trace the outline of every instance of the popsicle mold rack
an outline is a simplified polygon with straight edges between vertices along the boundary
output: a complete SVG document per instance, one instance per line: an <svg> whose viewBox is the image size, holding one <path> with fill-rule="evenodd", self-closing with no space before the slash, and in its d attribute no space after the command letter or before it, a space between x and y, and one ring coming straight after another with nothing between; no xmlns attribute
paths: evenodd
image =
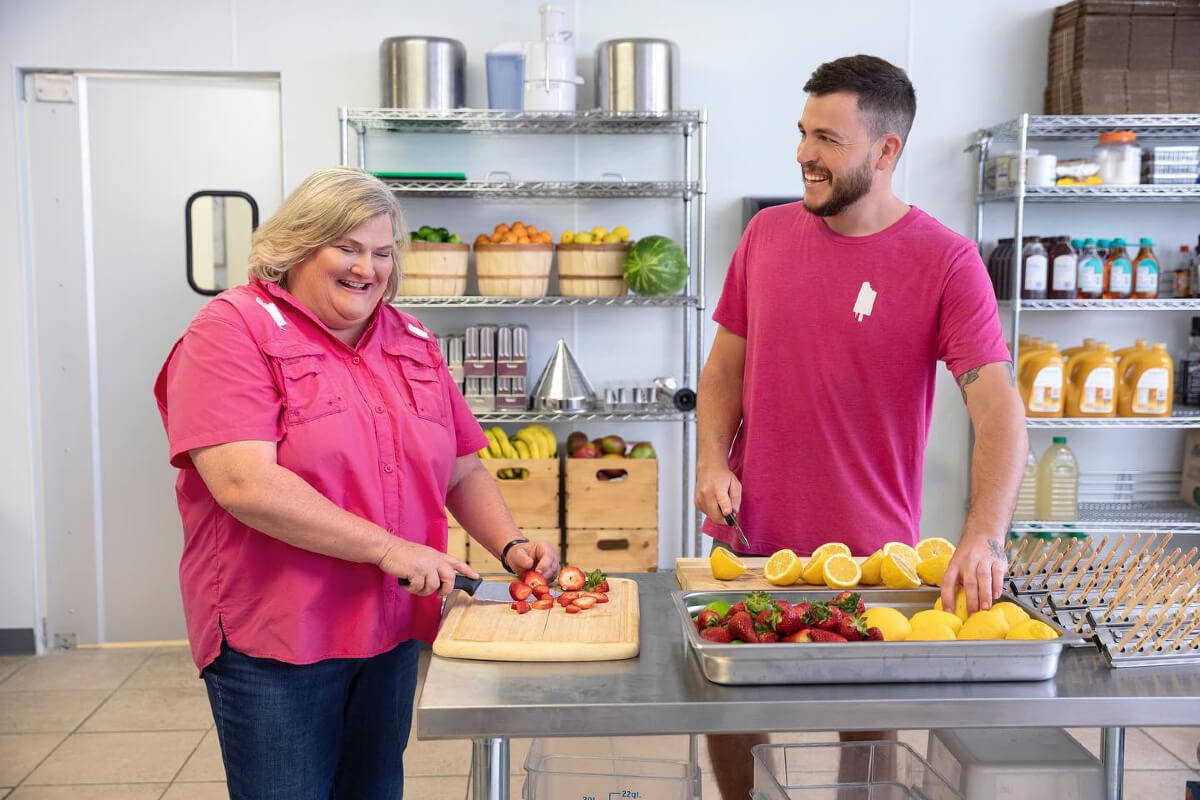
<svg viewBox="0 0 1200 800"><path fill-rule="evenodd" d="M1009 544L1008 590L1056 620L1063 627L1085 636L1085 646L1092 642L1099 647L1109 665L1114 668L1200 662L1200 563L1196 563L1197 548L1168 547L1172 533L1103 537L1094 545L1086 537L1048 540L1029 538Z"/></svg>

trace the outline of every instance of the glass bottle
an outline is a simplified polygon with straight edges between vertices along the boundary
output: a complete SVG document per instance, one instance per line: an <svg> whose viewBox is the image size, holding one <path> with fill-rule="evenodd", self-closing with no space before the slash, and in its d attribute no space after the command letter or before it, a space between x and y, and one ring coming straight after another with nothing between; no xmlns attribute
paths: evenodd
<svg viewBox="0 0 1200 800"><path fill-rule="evenodd" d="M1159 263L1153 252L1153 240L1144 237L1140 239L1138 252L1133 262L1133 272L1134 278L1133 297L1139 299L1154 299L1158 297L1160 268Z"/></svg>
<svg viewBox="0 0 1200 800"><path fill-rule="evenodd" d="M1105 287L1105 259L1097 247L1096 239L1089 238L1084 241L1078 259L1077 297L1081 299L1102 299Z"/></svg>
<svg viewBox="0 0 1200 800"><path fill-rule="evenodd" d="M1022 263L1022 287L1021 298L1026 299L1045 299L1047 294L1048 260L1046 251L1038 237L1032 236L1023 238Z"/></svg>
<svg viewBox="0 0 1200 800"><path fill-rule="evenodd" d="M1128 257L1126 240L1119 237L1111 241L1112 245L1105 266L1105 271L1108 277L1106 291L1103 295L1104 299L1127 299L1131 296L1133 289L1133 265Z"/></svg>

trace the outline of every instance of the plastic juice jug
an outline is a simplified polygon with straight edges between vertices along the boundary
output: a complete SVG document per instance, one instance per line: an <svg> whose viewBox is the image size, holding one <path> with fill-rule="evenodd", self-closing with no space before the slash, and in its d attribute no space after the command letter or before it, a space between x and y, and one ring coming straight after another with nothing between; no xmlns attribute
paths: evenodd
<svg viewBox="0 0 1200 800"><path fill-rule="evenodd" d="M1139 243L1140 248L1133 261L1134 285L1133 297L1139 299L1155 299L1158 295L1160 267L1159 263L1153 252L1153 241L1149 238L1141 238Z"/></svg>
<svg viewBox="0 0 1200 800"><path fill-rule="evenodd" d="M1104 299L1129 299L1133 291L1133 265L1128 257L1126 241L1122 238L1118 238L1112 241L1112 246L1105 264L1105 271L1108 275L1107 286L1103 296Z"/></svg>
<svg viewBox="0 0 1200 800"><path fill-rule="evenodd" d="M1028 451L1027 462L1020 486L1016 504L1013 515L1013 520L1036 520L1037 508L1036 509L1037 489L1038 462L1031 447Z"/></svg>
<svg viewBox="0 0 1200 800"><path fill-rule="evenodd" d="M1064 414L1069 417L1112 417L1116 415L1116 385L1117 363L1107 343L1099 342L1093 349L1080 352L1071 357L1066 366L1066 396Z"/></svg>
<svg viewBox="0 0 1200 800"><path fill-rule="evenodd" d="M1054 437L1052 445L1043 453L1038 464L1036 510L1038 519L1066 521L1078 519L1078 495L1079 477L1078 462L1066 442L1066 437Z"/></svg>
<svg viewBox="0 0 1200 800"><path fill-rule="evenodd" d="M1081 345L1063 350L1062 354L1065 360L1069 361L1073 356L1081 352L1093 349L1097 346L1098 342L1095 338L1085 338Z"/></svg>
<svg viewBox="0 0 1200 800"><path fill-rule="evenodd" d="M1064 362L1055 342L1048 342L1044 348L1030 354L1019 369L1019 384L1028 417L1061 417L1063 413L1063 388Z"/></svg>
<svg viewBox="0 0 1200 800"><path fill-rule="evenodd" d="M1101 299L1107 283L1105 268L1105 257L1097 247L1096 240L1089 238L1084 241L1078 259L1077 294L1078 299Z"/></svg>
<svg viewBox="0 0 1200 800"><path fill-rule="evenodd" d="M1046 343L1041 337L1031 337L1028 341L1021 344L1016 363L1016 374L1019 380L1021 374L1024 366L1028 361L1031 356L1045 349Z"/></svg>
<svg viewBox="0 0 1200 800"><path fill-rule="evenodd" d="M1129 417L1164 417L1170 415L1173 401L1173 364L1165 344L1160 342L1154 344L1150 350L1132 354L1121 361L1120 366L1121 381L1118 393L1118 415Z"/></svg>
<svg viewBox="0 0 1200 800"><path fill-rule="evenodd" d="M1147 340L1143 339L1135 339L1134 345L1113 351L1119 365L1125 357L1140 352L1149 350L1149 345Z"/></svg>

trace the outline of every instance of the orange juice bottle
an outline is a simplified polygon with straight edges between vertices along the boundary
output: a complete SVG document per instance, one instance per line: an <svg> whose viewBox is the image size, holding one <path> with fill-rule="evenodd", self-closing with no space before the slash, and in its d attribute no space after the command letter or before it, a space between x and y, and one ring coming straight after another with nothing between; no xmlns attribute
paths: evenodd
<svg viewBox="0 0 1200 800"><path fill-rule="evenodd" d="M1072 357L1078 353L1093 349L1097 346L1097 340L1093 338L1085 338L1081 345L1070 348L1064 349L1062 353L1064 360L1069 361Z"/></svg>
<svg viewBox="0 0 1200 800"><path fill-rule="evenodd" d="M1046 342L1044 348L1030 353L1019 365L1019 386L1028 417L1063 417L1063 387L1064 361L1054 342Z"/></svg>
<svg viewBox="0 0 1200 800"><path fill-rule="evenodd" d="M1066 368L1066 396L1064 414L1069 417L1113 417L1116 413L1116 394L1115 390L1117 363L1107 343L1099 341L1093 349L1077 353L1068 362Z"/></svg>
<svg viewBox="0 0 1200 800"><path fill-rule="evenodd" d="M1165 417L1170 415L1173 401L1173 365L1165 343L1154 343L1150 350L1135 353L1124 358L1119 367L1121 378L1118 394L1118 415L1130 417Z"/></svg>
<svg viewBox="0 0 1200 800"><path fill-rule="evenodd" d="M1149 345L1147 339L1135 339L1134 345L1116 350L1114 354L1119 366L1124 358L1135 353L1142 352L1149 350Z"/></svg>

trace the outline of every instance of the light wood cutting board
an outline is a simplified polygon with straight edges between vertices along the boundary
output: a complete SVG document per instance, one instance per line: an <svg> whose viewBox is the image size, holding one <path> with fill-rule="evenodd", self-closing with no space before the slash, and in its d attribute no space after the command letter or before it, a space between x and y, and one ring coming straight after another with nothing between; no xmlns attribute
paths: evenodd
<svg viewBox="0 0 1200 800"><path fill-rule="evenodd" d="M596 605L577 614L568 614L557 604L549 611L535 609L525 614L517 614L508 604L479 602L461 592L455 593L432 648L436 655L452 658L499 661L531 661L536 662L617 660L635 657L639 651L639 608L637 584L630 579L610 578L609 603Z"/></svg>
<svg viewBox="0 0 1200 800"><path fill-rule="evenodd" d="M727 581L719 580L713 577L708 558L677 558L675 564L675 573L679 586L686 591L744 590L748 592L759 590L769 591L784 588L774 585L765 579L763 572L767 557L741 557L741 561L748 566L748 570L736 579ZM785 587L789 590L826 590L828 586L798 583ZM854 558L860 564L867 559L859 557Z"/></svg>

